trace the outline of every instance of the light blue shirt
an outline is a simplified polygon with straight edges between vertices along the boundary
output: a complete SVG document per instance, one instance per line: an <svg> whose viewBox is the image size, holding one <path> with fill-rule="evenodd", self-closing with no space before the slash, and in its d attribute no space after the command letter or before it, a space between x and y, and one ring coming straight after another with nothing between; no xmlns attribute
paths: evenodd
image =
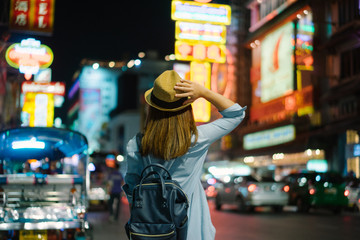
<svg viewBox="0 0 360 240"><path fill-rule="evenodd" d="M238 126L245 116L245 111L246 107L242 108L237 104L234 105L220 112L223 117L210 123L198 126L198 140L188 151L185 155L169 161L165 161L151 156L141 157L136 141L136 137L132 138L127 145L126 161L128 166L125 181L129 188L124 190L130 203L132 200L132 190L139 182L142 169L150 163L159 163L168 169L173 179L177 181L186 193L188 197L190 204L188 215L188 240L211 240L215 239L215 229L211 221L209 209L205 193L200 180L205 159L209 148L212 143L231 132L234 128ZM195 141L195 137L191 140Z"/></svg>

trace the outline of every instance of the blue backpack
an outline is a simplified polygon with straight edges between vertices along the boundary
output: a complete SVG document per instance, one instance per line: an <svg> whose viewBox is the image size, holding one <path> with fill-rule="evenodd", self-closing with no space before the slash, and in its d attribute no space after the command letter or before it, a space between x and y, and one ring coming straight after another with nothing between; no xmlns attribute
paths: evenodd
<svg viewBox="0 0 360 240"><path fill-rule="evenodd" d="M153 163L146 166L141 173L140 182L133 190L130 212L130 218L125 227L127 235L130 240L153 240L157 239L166 240L186 240L187 235L188 221L187 213L189 205L188 198L176 180L172 180L171 176L167 169L160 164Z"/></svg>

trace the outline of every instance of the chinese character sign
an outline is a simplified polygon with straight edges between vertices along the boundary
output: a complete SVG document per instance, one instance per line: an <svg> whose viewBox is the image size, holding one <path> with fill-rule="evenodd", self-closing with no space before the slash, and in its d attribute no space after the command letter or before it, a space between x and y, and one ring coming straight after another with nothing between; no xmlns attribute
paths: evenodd
<svg viewBox="0 0 360 240"><path fill-rule="evenodd" d="M51 34L53 29L54 15L54 10L55 0L11 0L10 9L10 28L14 30L27 31L36 32L46 34Z"/></svg>

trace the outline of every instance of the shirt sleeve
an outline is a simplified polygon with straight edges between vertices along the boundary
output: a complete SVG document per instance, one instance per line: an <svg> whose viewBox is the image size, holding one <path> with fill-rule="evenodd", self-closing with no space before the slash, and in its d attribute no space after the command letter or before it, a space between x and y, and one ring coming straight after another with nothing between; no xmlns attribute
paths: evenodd
<svg viewBox="0 0 360 240"><path fill-rule="evenodd" d="M127 162L127 170L125 176L125 184L123 187L123 189L126 194L129 203L132 203L132 193L134 188L140 181L140 175L139 170L140 172L142 168L142 164L139 159L141 159L140 153L137 146L135 138L134 138L129 141L127 148L125 159Z"/></svg>
<svg viewBox="0 0 360 240"><path fill-rule="evenodd" d="M202 125L198 127L199 132L205 140L209 145L224 136L228 134L233 130L241 123L245 116L245 111L247 107L242 107L237 103L219 113L223 116L223 117L216 120L210 123Z"/></svg>

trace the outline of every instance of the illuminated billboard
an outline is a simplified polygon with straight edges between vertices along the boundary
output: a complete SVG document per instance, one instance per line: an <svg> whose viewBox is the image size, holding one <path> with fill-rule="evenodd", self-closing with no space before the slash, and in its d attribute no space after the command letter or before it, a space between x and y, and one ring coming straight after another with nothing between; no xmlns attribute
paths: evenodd
<svg viewBox="0 0 360 240"><path fill-rule="evenodd" d="M41 42L33 38L29 38L21 41L21 43L16 43L9 46L5 54L5 57L8 64L13 67L19 69L19 72L25 74L25 77L28 81L32 75L38 73L40 69L46 69L52 64L53 60L53 52L48 46L41 44Z"/></svg>
<svg viewBox="0 0 360 240"><path fill-rule="evenodd" d="M294 52L292 44L293 41L294 25L291 21L266 36L261 44L261 102L263 103L290 93L294 90L294 67L293 56Z"/></svg>
<svg viewBox="0 0 360 240"><path fill-rule="evenodd" d="M217 4L204 3L200 3L189 1L172 1L172 12L171 16L173 20L187 21L196 22L209 23L218 24L229 25L231 21L231 9L229 5Z"/></svg>
<svg viewBox="0 0 360 240"><path fill-rule="evenodd" d="M190 75L191 81L197 82L198 83L204 86L209 89L210 89L210 79L211 75L210 70L211 68L210 63L206 62L191 62L190 67ZM195 121L198 122L206 122L210 121L211 113L211 104L203 98L199 98L192 104L194 115Z"/></svg>
<svg viewBox="0 0 360 240"><path fill-rule="evenodd" d="M176 41L175 44L175 56L177 60L192 61L202 61L211 62L224 63L226 60L225 48L226 49L225 45L220 45L205 43L194 42Z"/></svg>
<svg viewBox="0 0 360 240"><path fill-rule="evenodd" d="M9 22L10 28L14 30L27 31L33 32L40 33L47 35L51 34L53 30L54 18L54 12L55 0L11 0L10 5L10 17Z"/></svg>
<svg viewBox="0 0 360 240"><path fill-rule="evenodd" d="M176 24L175 34L175 38L179 40L199 41L206 42L212 42L222 44L226 43L226 27L223 25L217 25L205 23L197 23L177 21Z"/></svg>
<svg viewBox="0 0 360 240"><path fill-rule="evenodd" d="M268 147L281 144L292 141L295 139L295 126L293 125L285 125L287 126L283 126L271 129L260 131L254 133L246 134L244 137L244 141L243 146L245 150L257 149L258 148Z"/></svg>
<svg viewBox="0 0 360 240"><path fill-rule="evenodd" d="M39 93L27 92L25 95L25 99L21 115L22 122L22 126L39 127L52 127L54 120L54 98L53 94L47 93Z"/></svg>

